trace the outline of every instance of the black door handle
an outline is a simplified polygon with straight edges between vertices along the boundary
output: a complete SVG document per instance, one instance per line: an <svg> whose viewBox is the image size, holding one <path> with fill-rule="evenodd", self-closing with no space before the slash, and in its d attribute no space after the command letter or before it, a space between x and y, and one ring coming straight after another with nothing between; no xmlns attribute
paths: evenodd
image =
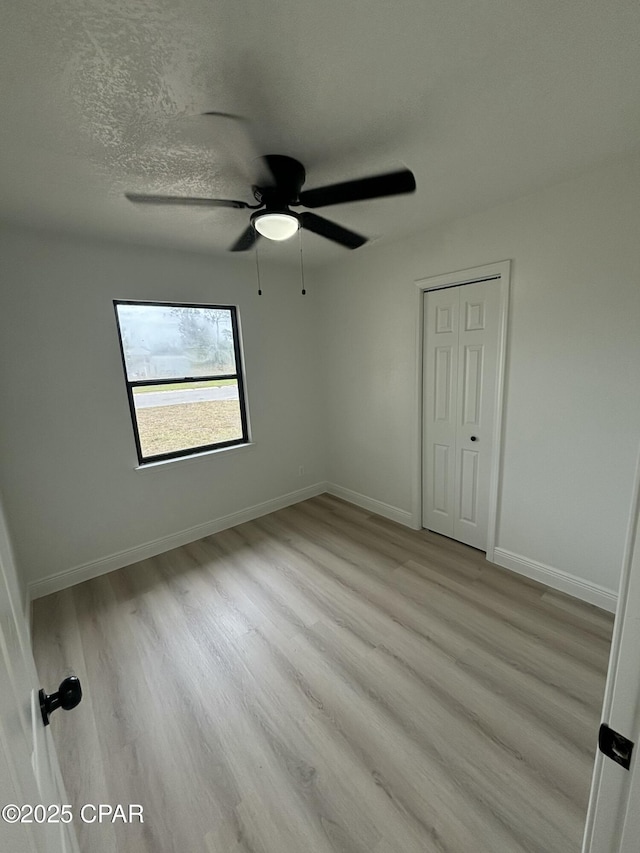
<svg viewBox="0 0 640 853"><path fill-rule="evenodd" d="M40 706L44 725L48 726L50 721L49 718L52 712L60 707L66 710L70 710L76 707L80 702L82 698L82 689L79 679L75 676L69 676L62 681L59 686L58 692L47 695L42 688L39 692Z"/></svg>
<svg viewBox="0 0 640 853"><path fill-rule="evenodd" d="M473 442L477 441L477 437L475 436L471 436L470 440Z"/></svg>

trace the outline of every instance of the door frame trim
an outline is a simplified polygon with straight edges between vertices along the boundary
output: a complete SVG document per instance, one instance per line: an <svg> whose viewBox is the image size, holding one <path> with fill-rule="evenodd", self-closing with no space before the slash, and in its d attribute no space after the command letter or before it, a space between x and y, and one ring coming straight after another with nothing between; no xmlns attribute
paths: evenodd
<svg viewBox="0 0 640 853"><path fill-rule="evenodd" d="M429 291L459 286L494 279L499 280L499 315L495 405L489 492L487 543L486 558L493 563L498 530L502 459L504 399L505 391L511 260L504 260L493 263L416 280L417 320L416 343L416 391L415 398L417 402L415 444L415 456L416 462L413 486L413 503L412 526L416 529L422 529L423 445L423 402L424 324L423 314L424 294Z"/></svg>

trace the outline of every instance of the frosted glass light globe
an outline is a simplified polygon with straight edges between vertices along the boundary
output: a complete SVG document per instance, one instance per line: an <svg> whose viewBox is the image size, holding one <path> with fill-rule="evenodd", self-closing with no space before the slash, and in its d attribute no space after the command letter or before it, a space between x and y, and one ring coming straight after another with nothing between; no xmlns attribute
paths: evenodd
<svg viewBox="0 0 640 853"><path fill-rule="evenodd" d="M281 213L265 213L256 216L253 222L255 228L260 234L269 239L277 241L283 241L289 239L298 231L299 225L298 220L293 214Z"/></svg>

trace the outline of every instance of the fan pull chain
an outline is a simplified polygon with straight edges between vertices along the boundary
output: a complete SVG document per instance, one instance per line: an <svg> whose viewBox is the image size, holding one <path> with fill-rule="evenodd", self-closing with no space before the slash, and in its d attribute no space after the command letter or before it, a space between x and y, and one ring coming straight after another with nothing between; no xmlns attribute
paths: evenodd
<svg viewBox="0 0 640 853"><path fill-rule="evenodd" d="M306 295L306 292L304 278L303 253L302 244L302 231L300 228L298 231L299 236L300 254L300 258L301 276L302 292L301 290L302 295Z"/></svg>
<svg viewBox="0 0 640 853"><path fill-rule="evenodd" d="M257 275L258 295L261 296L262 294L260 275L258 255L258 251L257 240L255 244L255 249L256 267Z"/></svg>

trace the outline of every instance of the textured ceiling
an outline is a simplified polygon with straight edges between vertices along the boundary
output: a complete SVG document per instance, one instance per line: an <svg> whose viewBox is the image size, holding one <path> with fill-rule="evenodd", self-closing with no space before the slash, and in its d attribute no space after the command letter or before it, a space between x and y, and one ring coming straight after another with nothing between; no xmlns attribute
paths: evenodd
<svg viewBox="0 0 640 853"><path fill-rule="evenodd" d="M4 0L0 36L0 218L150 243L220 251L228 247L247 224L248 211L139 208L124 200L123 192L211 195L251 200L247 178L253 153L246 127L235 121L198 117L204 109L231 112L248 117L258 152L297 156L307 168L306 188L393 169L404 163L416 173L416 195L328 207L321 213L374 239L389 240L534 190L640 147L640 5L637 0L321 0ZM305 232L305 258L317 263L336 259L348 251ZM268 247L290 260L297 249L293 242Z"/></svg>

